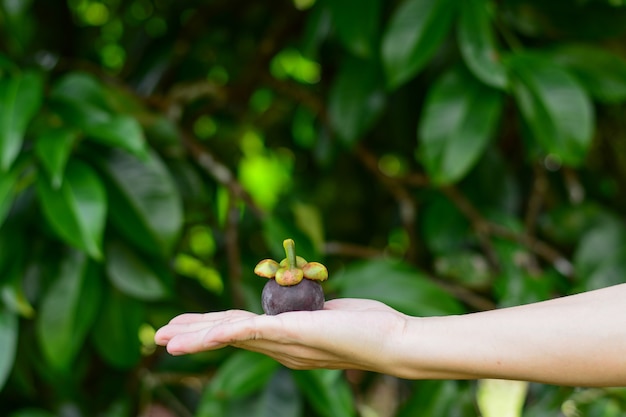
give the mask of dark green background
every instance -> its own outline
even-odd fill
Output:
[[[626,6],[622,0],[463,0],[301,0],[295,1],[41,0],[1,0],[0,13],[0,402],[3,415],[14,417],[69,416],[135,416],[161,409],[162,415],[249,417],[278,416],[495,416],[487,410],[498,397],[524,403],[517,416],[626,416],[626,390],[530,386],[504,385],[505,395],[488,384],[463,381],[405,381],[373,373],[328,371],[289,371],[266,357],[230,349],[174,358],[153,344],[154,331],[180,312],[243,308],[259,312],[262,280],[251,273],[257,260],[281,257],[283,238],[295,238],[299,255],[328,265],[327,297],[372,297],[412,315],[457,314],[525,303],[623,282],[626,275],[626,231],[623,214],[626,204]]]

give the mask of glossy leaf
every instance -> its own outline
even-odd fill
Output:
[[[261,390],[253,393],[244,397],[230,399],[223,401],[215,402],[216,408],[211,410],[204,408],[202,414],[195,414],[199,417],[204,416],[237,417],[273,417],[277,416],[286,417],[302,417],[303,400],[298,388],[295,383],[291,372],[286,368],[279,368]]]
[[[105,120],[88,124],[83,127],[88,138],[96,140],[104,144],[121,148],[141,158],[145,158],[146,154],[145,139],[142,127],[134,117],[127,115],[111,115]]]
[[[85,106],[92,106],[106,111],[111,110],[104,89],[100,81],[93,76],[83,72],[72,72],[59,79],[52,88],[51,93],[51,98],[58,100],[76,103],[81,103]]]
[[[616,284],[624,281],[624,273],[626,273],[626,228],[618,219],[612,219],[599,224],[587,231],[582,237],[574,254],[574,264],[579,282],[579,290],[588,290]]]
[[[46,218],[58,236],[69,244],[88,253],[92,257],[99,260],[102,256],[102,239],[107,209],[107,196],[103,185],[97,174],[87,165],[77,160],[72,160],[66,169],[65,180],[59,189],[53,188],[48,178],[40,176],[37,181],[37,192]]]
[[[581,44],[565,44],[547,53],[549,57],[564,66],[574,74],[594,98],[602,102],[615,103],[626,100],[626,59],[619,56],[597,46]]]
[[[338,271],[328,283],[336,290],[341,297],[366,298],[380,301],[404,313],[417,316],[428,316],[454,314],[463,313],[463,308],[456,299],[431,281],[422,273],[403,263],[383,260],[372,260],[364,262],[359,262],[348,265],[344,270]]]
[[[182,225],[182,203],[175,185],[166,167],[155,153],[150,153],[145,161],[119,151],[115,151],[100,161],[100,166],[106,179],[107,189],[111,204],[110,218],[120,232],[136,245],[151,254],[161,255],[170,253],[180,233]]]
[[[76,132],[65,129],[51,129],[45,131],[40,134],[35,143],[35,153],[50,177],[53,188],[59,188],[62,183],[65,167],[76,142],[77,136]]]
[[[402,406],[396,417],[402,417],[425,416],[431,417],[448,416],[476,416],[475,404],[470,390],[468,390],[467,382],[447,380],[439,381],[433,380],[417,381],[412,388],[412,395]]]
[[[97,80],[89,75],[81,73],[71,73],[59,80],[52,90],[51,95],[55,110],[69,123],[84,131],[87,138],[115,147],[123,149],[139,157],[145,157],[146,147],[143,129],[135,118],[127,114],[115,114],[111,108],[105,87]]]
[[[473,166],[485,150],[498,125],[502,104],[502,97],[499,92],[479,82],[464,70],[456,69],[445,73],[430,89],[420,121],[418,132],[420,159],[433,183],[441,185],[453,183],[461,179]]]
[[[83,345],[84,339],[92,324],[99,305],[99,296],[100,288],[99,281],[90,268],[89,260],[82,252],[72,251],[67,254],[63,260],[53,283],[44,296],[37,316],[36,327],[38,342],[47,361],[53,369],[66,373],[71,371],[75,357]]]
[[[451,252],[455,252],[460,250],[472,243],[472,236],[470,223],[454,204],[447,199],[442,197],[437,197],[425,204],[423,208],[420,225],[422,232],[422,237],[427,248],[434,253],[446,256]]]
[[[342,372],[337,370],[319,369],[314,370],[294,371],[293,375],[296,382],[307,399],[320,416],[327,417],[354,417],[356,414],[355,405],[350,387]]]
[[[19,328],[18,325],[18,318],[14,313],[0,307],[0,346],[3,346],[0,350],[0,391],[3,388],[13,367],[17,349]]]
[[[382,51],[382,60],[387,78],[387,83],[390,88],[396,88],[407,81],[419,72],[433,55],[448,32],[455,10],[456,2],[449,0],[404,0],[394,12],[383,36]]]
[[[0,227],[3,224],[11,208],[14,201],[14,196],[15,186],[18,179],[18,173],[16,167],[14,167],[8,172],[0,175]]]
[[[265,385],[276,371],[280,364],[270,357],[254,352],[240,350],[229,357],[227,361],[223,363],[218,374],[214,378],[208,388],[209,394],[221,398],[233,398],[242,397],[251,393]]]
[[[217,373],[203,392],[196,415],[200,417],[212,417],[216,415],[224,415],[226,402],[235,399],[240,399],[254,392],[266,384],[279,367],[279,363],[267,356],[254,352],[240,350],[231,355],[220,367]]]
[[[27,72],[20,75],[9,77],[0,77],[0,172],[6,172],[17,157],[22,145],[28,124],[39,109],[42,101],[43,91],[43,80],[39,74],[32,72]]]
[[[460,2],[460,16],[457,33],[460,51],[466,64],[475,76],[483,82],[495,88],[506,88],[508,83],[506,70],[500,59],[500,53],[497,47],[489,9],[492,3],[488,0],[467,0]]]
[[[345,1],[328,1],[327,4],[331,12],[335,30],[339,38],[348,50],[357,56],[364,57],[369,57],[373,55],[378,34],[379,19],[381,6],[381,0],[367,0],[363,1],[353,0]]]
[[[585,159],[593,138],[594,112],[588,95],[575,78],[547,58],[531,54],[516,54],[507,62],[513,77],[512,83],[514,96],[524,120],[537,143],[548,153],[559,159],[566,165],[579,166]]]
[[[110,241],[106,247],[106,268],[108,277],[116,288],[128,295],[135,298],[148,301],[161,299],[169,294],[169,290],[157,272],[155,267],[147,262],[130,248],[119,241]]]
[[[274,417],[278,416],[285,417],[298,417],[302,415],[302,397],[295,383],[292,372],[285,368],[281,368],[275,372],[255,403],[252,412],[244,415],[252,417]]]
[[[130,298],[116,291],[110,291],[103,296],[103,302],[94,326],[92,336],[96,349],[104,360],[115,368],[124,369],[129,368],[137,364],[141,356],[141,344],[138,336],[140,327],[144,319],[144,309],[142,304],[138,301]]]
[[[344,62],[331,88],[329,99],[329,116],[331,125],[343,143],[350,147],[354,145],[368,129],[372,127],[382,112],[386,103],[382,77],[380,71],[375,63],[348,57]]]

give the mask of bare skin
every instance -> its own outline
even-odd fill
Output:
[[[455,316],[433,317],[414,317],[403,314],[377,301],[358,299],[337,299],[326,302],[324,310],[312,312],[293,312],[269,316],[238,310],[201,314],[184,314],[174,318],[157,332],[155,340],[175,356],[231,346],[263,353],[293,369],[310,369],[317,368],[369,370],[411,379],[461,379],[494,378],[524,380],[570,386],[626,386],[626,283],[604,289],[527,305]]]

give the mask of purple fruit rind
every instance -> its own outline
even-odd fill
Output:
[[[276,315],[284,312],[293,311],[311,311],[324,309],[324,295],[322,287],[318,282],[306,279],[302,280],[299,284],[291,286],[280,286],[274,279],[270,279],[264,286],[262,294],[262,307],[264,312],[268,315]]]

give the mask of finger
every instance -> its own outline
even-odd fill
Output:
[[[168,324],[160,328],[155,335],[155,342],[159,345],[164,345],[168,343],[171,338],[179,334],[196,332],[204,329],[207,330],[214,326],[221,324],[245,319],[255,315],[254,313],[236,310],[218,313],[196,314],[187,314],[179,316],[174,319]]]
[[[226,346],[250,340],[257,340],[266,338],[270,339],[281,338],[280,333],[280,319],[275,316],[258,316],[254,315],[247,318],[238,320],[226,320],[220,323],[198,329],[194,331],[180,332],[172,336],[167,343],[167,351],[174,355],[199,352],[205,350],[213,350]]]
[[[164,339],[167,339],[167,349],[170,354],[176,355],[194,353],[200,352],[206,350],[212,350],[221,348],[236,340],[234,336],[223,337],[222,333],[228,333],[228,330],[219,331],[219,329],[229,329],[233,327],[235,322],[229,321],[224,322],[226,323],[202,326],[194,331],[188,328],[182,331],[178,328],[171,326],[167,326],[161,330],[159,336],[163,335]],[[244,340],[245,338],[252,337],[253,332],[250,331],[248,335],[237,336],[239,340]],[[247,324],[246,329],[250,329],[253,327]],[[250,318],[242,321],[248,321],[253,320]]]
[[[211,321],[218,321],[230,317],[236,317],[254,314],[250,312],[242,310],[228,310],[224,311],[205,313],[187,313],[177,316],[170,320],[169,324],[176,324],[191,323]]]
[[[372,300],[365,299],[351,298],[341,298],[330,300],[325,302],[324,309],[327,310],[344,310],[359,311],[370,310],[378,308],[382,308],[387,309],[388,307],[384,304],[380,302]]]

